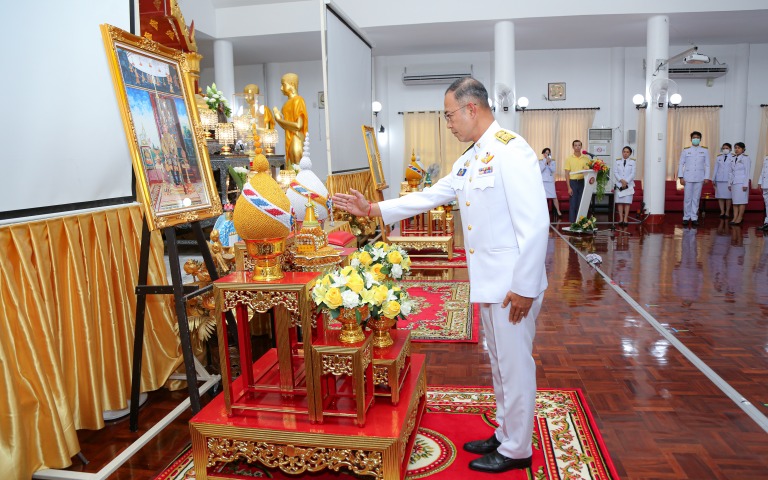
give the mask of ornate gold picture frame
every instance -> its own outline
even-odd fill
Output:
[[[142,37],[136,36],[110,25],[102,24],[101,29],[113,82],[133,164],[140,199],[145,207],[145,218],[150,230],[167,227],[217,216],[222,212],[221,202],[216,189],[203,131],[197,111],[187,58],[183,53]]]
[[[362,128],[370,169],[375,183],[375,188],[380,192],[388,187],[384,176],[382,164],[377,142],[374,127],[363,125]]]

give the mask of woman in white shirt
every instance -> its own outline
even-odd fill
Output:
[[[729,187],[729,177],[733,161],[733,157],[730,152],[732,147],[730,143],[724,143],[721,148],[721,153],[717,157],[715,162],[714,171],[712,178],[715,186],[715,197],[717,198],[720,210],[720,218],[727,218],[731,208],[732,198],[732,193]]]
[[[761,174],[758,180],[758,185],[760,189],[761,187],[766,210],[766,215],[763,226],[759,227],[764,231],[768,231],[768,156],[764,157],[764,161],[762,169]],[[768,242],[765,243],[768,245]]]
[[[555,179],[554,175],[556,167],[556,162],[551,157],[551,152],[550,148],[544,148],[542,151],[542,157],[539,161],[540,168],[547,201],[552,203],[558,218],[562,216],[562,214],[560,210],[555,187]],[[550,206],[549,211],[551,212],[552,208]]]
[[[629,146],[625,146],[622,151],[622,158],[617,159],[613,169],[615,185],[614,194],[614,201],[619,213],[619,226],[628,226],[628,215],[633,199],[633,194],[621,194],[631,187],[633,192],[636,167],[635,159],[629,158],[633,151]]]
[[[729,176],[729,187],[731,191],[734,217],[730,224],[733,225],[740,225],[743,221],[743,217],[748,199],[749,175],[751,171],[751,159],[744,153],[745,145],[742,141],[734,144],[734,157]]]

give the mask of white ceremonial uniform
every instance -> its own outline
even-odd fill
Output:
[[[614,179],[616,190],[614,194],[615,196],[615,203],[620,204],[631,204],[633,200],[633,195],[618,196],[619,189],[622,185],[620,180],[625,180],[629,188],[630,187],[634,187],[635,174],[636,170],[636,161],[632,158],[626,159],[620,158],[615,160],[613,171],[614,171]]]
[[[686,183],[684,187],[684,220],[698,220],[699,203],[703,181],[710,178],[710,171],[709,154],[706,147],[698,146],[692,146],[682,150],[679,164],[678,177],[684,179]]]
[[[721,154],[717,156],[715,163],[712,179],[715,184],[715,195],[717,199],[732,199],[731,191],[728,189],[729,175],[733,161],[733,157],[730,153],[726,155]]]
[[[532,354],[536,318],[541,308],[543,293],[547,286],[545,267],[549,222],[545,195],[536,155],[524,139],[516,135],[505,143],[497,137],[497,133],[511,135],[494,121],[478,141],[455,162],[450,173],[431,187],[399,198],[380,202],[379,206],[385,223],[391,224],[457,199],[460,210],[471,287],[470,301],[479,304],[490,356],[497,407],[496,417],[499,424],[495,435],[501,443],[498,452],[510,458],[528,458],[532,453],[531,442],[536,391],[536,369]],[[503,309],[501,305],[508,291],[534,299],[529,314],[517,325],[509,321],[509,306]]]
[[[731,187],[732,201],[733,205],[745,205],[748,201],[749,174],[751,171],[751,160],[749,156],[744,154],[734,156],[729,177],[729,186]],[[744,191],[744,187],[747,187],[747,191]]]
[[[762,188],[762,192],[766,210],[766,217],[763,224],[768,224],[768,156],[765,156],[763,164],[761,174],[758,180],[758,185]]]
[[[551,160],[548,165],[546,157],[539,160],[539,165],[542,177],[543,184],[545,191],[546,198],[556,198],[555,181],[554,173],[556,168],[555,160]]]

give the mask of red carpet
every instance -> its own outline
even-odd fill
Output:
[[[464,249],[459,248],[455,248],[453,254],[453,258],[449,261],[443,252],[435,252],[435,256],[430,256],[429,253],[425,253],[419,252],[422,256],[417,257],[411,256],[412,264],[412,269],[425,268],[467,268],[466,255]]]
[[[470,290],[468,281],[403,281],[399,284],[407,290],[409,295],[415,302],[415,306],[406,321],[398,321],[397,328],[410,330],[412,342],[453,342],[478,343],[480,317],[479,308],[469,302],[469,294]],[[334,321],[329,324],[329,328],[335,329],[340,328],[340,324]]]
[[[577,389],[542,389],[537,392],[536,419],[533,434],[533,466],[531,470],[516,470],[497,477],[506,479],[567,480],[588,479],[612,480],[618,477],[581,391]],[[427,406],[411,456],[407,479],[431,478],[445,480],[464,480],[491,476],[469,470],[467,463],[478,456],[464,451],[461,447],[466,441],[487,437],[492,434],[495,422],[495,405],[492,389],[485,387],[429,387]],[[357,477],[347,472],[322,472],[295,477],[244,462],[234,462],[227,464],[221,464],[216,467],[222,478],[271,478],[284,479],[311,478],[344,479],[372,477]],[[189,448],[158,476],[156,480],[177,480],[193,478],[191,452]]]

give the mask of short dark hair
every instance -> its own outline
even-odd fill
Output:
[[[721,148],[727,146],[730,148],[728,149],[732,148],[732,145],[730,143],[726,142],[724,143],[723,144]]]
[[[633,151],[631,147],[629,146],[624,146],[622,150],[623,151],[624,149],[628,149],[631,155],[633,152]]]
[[[577,144],[577,142],[582,144],[583,146],[583,142],[581,140],[575,139],[577,140],[573,140],[572,145],[573,146],[574,146],[576,142]]]
[[[490,109],[488,101],[489,96],[487,90],[481,82],[471,77],[463,77],[453,82],[448,88],[445,93],[446,95],[452,92],[457,102],[462,103],[466,101],[468,103],[473,103],[478,106],[483,108]]]
[[[699,136],[697,137],[702,138],[702,136],[701,132],[697,131],[693,131],[690,135],[691,140],[694,136]]]
[[[544,148],[541,152],[543,155],[546,152],[550,152],[551,154],[551,150],[548,146],[547,148]]]
[[[734,145],[739,147],[743,149],[741,150],[745,150],[746,148],[745,144],[742,142],[736,142]]]

